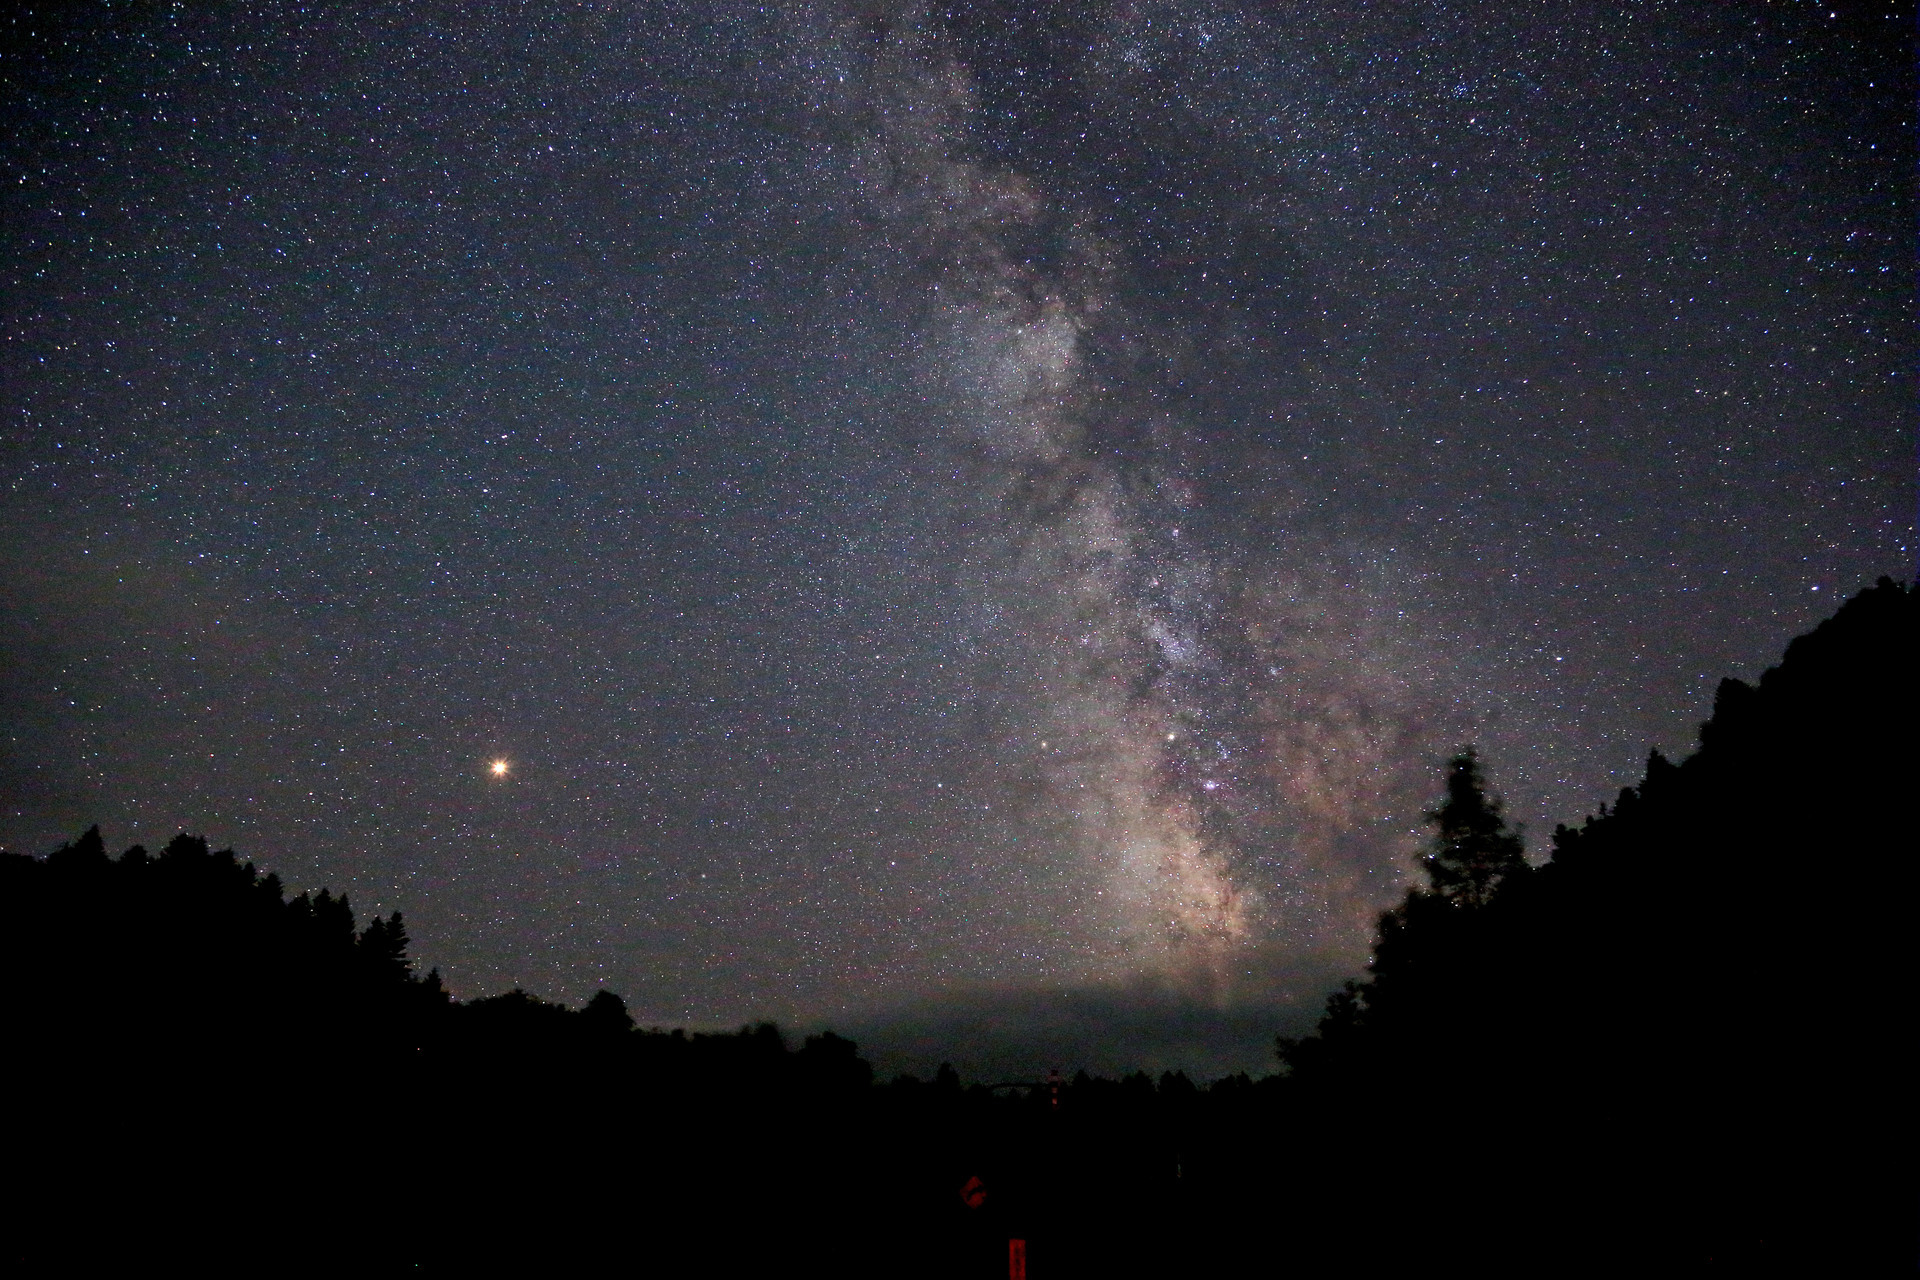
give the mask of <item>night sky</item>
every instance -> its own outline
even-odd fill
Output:
[[[418,956],[465,998],[515,987],[574,1004],[607,985],[647,1024],[849,1026],[902,1061],[956,1057],[993,1032],[1073,1066],[1250,1065],[1365,956],[1374,913],[1408,885],[1445,754],[1473,741],[1534,850],[1638,776],[1649,747],[1683,754],[1721,676],[1754,675],[1854,589],[1913,564],[1914,89],[1904,5],[1323,3],[1254,5],[545,4],[71,5],[11,11],[0,149],[0,844],[40,854],[97,821],[112,848],[200,831],[301,887],[343,888],[360,911],[404,911]]]

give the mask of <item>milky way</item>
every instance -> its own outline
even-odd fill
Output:
[[[1911,71],[1883,16],[1758,6],[1516,12],[1411,4],[1275,6],[436,6],[50,18],[25,41],[8,89],[4,649],[6,844],[38,850],[97,820],[116,844],[200,829],[285,875],[409,917],[419,953],[466,995],[516,985],[569,1001],[609,984],[650,1021],[839,1020],[992,991],[1104,992],[1102,1008],[1306,1008],[1363,954],[1373,914],[1406,885],[1444,754],[1476,741],[1533,842],[1630,782],[1649,747],[1683,751],[1721,675],[1754,672],[1849,589],[1910,562]]]
[[[1139,293],[1124,256],[1078,208],[1057,206],[1023,173],[972,157],[969,128],[979,95],[953,44],[921,9],[834,14],[802,43],[796,69],[830,127],[822,146],[851,149],[850,183],[884,228],[917,247],[916,367],[931,411],[923,427],[946,481],[968,494],[960,556],[985,566],[975,588],[998,620],[996,643],[1022,676],[1011,699],[1016,726],[999,745],[1036,774],[1035,818],[1063,818],[1057,841],[1073,872],[1053,907],[1075,924],[1055,965],[1071,975],[1079,952],[1091,973],[1148,967],[1228,976],[1236,947],[1277,929],[1309,938],[1335,919],[1343,929],[1391,883],[1406,841],[1377,837],[1332,854],[1342,835],[1370,819],[1414,825],[1425,759],[1406,656],[1354,632],[1358,620],[1325,596],[1301,606],[1313,575],[1283,538],[1249,553],[1207,512],[1209,452],[1190,407],[1162,389],[1206,376],[1208,354],[1128,304]],[[1284,507],[1295,476],[1275,455],[1236,504]],[[1344,635],[1352,651],[1336,658],[1307,634],[1313,626]],[[1372,893],[1355,875],[1382,874]]]

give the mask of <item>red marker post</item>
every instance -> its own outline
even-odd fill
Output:
[[[1026,1240],[1016,1238],[1009,1240],[1009,1280],[1026,1280],[1027,1275],[1026,1258]]]

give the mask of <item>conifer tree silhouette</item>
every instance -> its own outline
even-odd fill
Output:
[[[1440,807],[1424,815],[1437,829],[1423,863],[1434,894],[1466,907],[1484,906],[1504,880],[1528,870],[1521,834],[1507,827],[1500,799],[1488,793],[1477,752],[1472,746],[1451,759],[1447,769],[1446,798]]]
[[[374,981],[393,983],[405,980],[411,973],[411,965],[407,957],[409,941],[400,913],[396,911],[386,920],[375,917],[358,936],[355,945],[364,972]]]

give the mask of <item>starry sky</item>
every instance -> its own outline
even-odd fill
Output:
[[[576,1003],[604,984],[648,1023],[851,1025],[904,1064],[999,1034],[1096,1067],[1245,1065],[1364,958],[1374,913],[1407,886],[1444,755],[1472,741],[1534,849],[1636,777],[1649,747],[1684,753],[1722,675],[1754,675],[1850,592],[1914,562],[1912,13],[1904,5],[1464,3],[735,4],[63,5],[12,9],[0,54],[7,128],[0,144],[0,844],[39,853],[97,821],[113,847],[201,831],[299,886],[345,889],[358,909],[405,912],[418,955],[465,997],[514,987]]]

